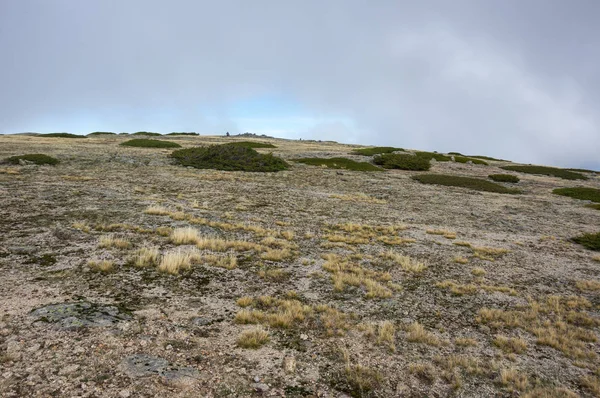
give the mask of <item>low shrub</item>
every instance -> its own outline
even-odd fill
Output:
[[[576,199],[587,200],[598,203],[600,203],[600,189],[580,187],[574,187],[572,188],[557,188],[552,191],[554,194],[571,197]]]
[[[136,147],[153,148],[181,148],[181,145],[173,142],[167,141],[158,140],[150,139],[131,139],[133,140],[126,141],[120,144],[122,146]]]
[[[55,165],[59,163],[59,160],[50,156],[42,154],[24,154],[26,155],[13,156],[5,159],[3,163],[18,165],[20,160],[31,162],[38,165]]]
[[[405,150],[401,148],[389,147],[370,147],[366,148],[354,149],[351,154],[356,154],[360,155],[371,156],[379,154],[390,153],[397,151],[403,151]]]
[[[544,166],[522,165],[514,165],[509,166],[505,166],[500,168],[510,171],[515,171],[530,174],[536,174],[543,175],[552,176],[569,180],[587,180],[588,178],[581,174],[577,173],[564,169],[557,168]]]
[[[225,144],[205,147],[197,147],[178,150],[173,152],[170,156],[178,163],[184,166],[189,166],[201,169],[213,169],[230,171],[271,172],[286,170],[289,166],[284,160],[271,154],[261,154],[250,148],[239,146]]]
[[[487,156],[473,155],[471,155],[467,157],[481,159],[485,160],[496,161],[503,161],[507,162],[507,160],[499,159]]]
[[[249,141],[240,141],[238,142],[233,142],[225,144],[223,145],[227,145],[236,146],[250,148],[254,149],[255,148],[276,148],[276,146],[272,144],[268,143],[255,142]]]
[[[569,168],[565,170],[576,172],[582,172],[591,173],[593,174],[600,173],[600,171],[596,171],[587,169],[571,168]]]
[[[150,132],[140,131],[141,132],[136,132],[131,135],[137,135],[154,136],[161,136],[161,134],[159,133],[154,132]]]
[[[521,180],[516,176],[508,174],[492,174],[487,177],[494,181],[498,182],[517,183]]]
[[[453,152],[448,152],[449,155],[454,155],[463,156],[467,156],[462,154],[463,153]]]
[[[600,251],[600,232],[595,234],[590,233],[579,236],[571,239],[573,241],[581,245],[588,249],[596,251]]]
[[[88,134],[88,136],[107,135],[116,135],[116,133],[112,132],[93,132]]]
[[[411,177],[414,178],[413,179],[425,184],[434,184],[438,185],[462,187],[480,191],[494,192],[498,193],[513,194],[521,193],[521,190],[508,188],[501,185],[485,180],[474,178],[449,175],[435,174],[424,174]]]
[[[374,163],[388,169],[414,170],[417,171],[429,170],[431,166],[430,161],[422,157],[406,154],[382,154],[374,157]]]
[[[428,160],[435,159],[436,161],[440,161],[442,162],[447,161],[451,161],[451,157],[441,154],[435,152],[417,151],[416,150],[415,155],[418,157],[423,158]]]
[[[466,163],[470,162],[474,164],[487,165],[489,164],[483,160],[480,159],[463,156],[454,156],[455,162],[462,163]]]
[[[68,133],[50,133],[46,134],[41,134],[38,136],[45,137],[66,138],[87,138],[86,136]]]
[[[198,136],[199,134],[195,132],[172,132],[165,135],[176,135],[193,136]]]
[[[596,210],[600,210],[600,204],[589,204],[584,207],[586,207],[591,208]]]
[[[341,169],[359,171],[382,171],[382,169],[371,164],[367,162],[358,162],[345,158],[337,157],[335,158],[310,158],[294,159],[295,162],[297,162],[315,166],[325,166],[328,168],[337,169]]]

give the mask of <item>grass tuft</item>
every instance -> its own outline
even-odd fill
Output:
[[[159,271],[168,273],[174,275],[178,274],[180,270],[186,270],[191,267],[192,253],[179,250],[173,250],[164,254],[158,267]]]
[[[507,194],[518,194],[522,192],[520,190],[507,188],[501,185],[485,180],[474,178],[449,175],[435,174],[424,174],[411,177],[414,178],[413,179],[425,184],[433,184],[437,185],[462,187],[479,191],[493,192]]]
[[[131,139],[133,140],[126,141],[120,144],[122,146],[134,147],[153,148],[181,148],[181,145],[170,141],[157,140],[153,139]]]
[[[226,144],[203,147],[198,147],[183,149],[175,151],[170,155],[175,161],[181,165],[201,169],[213,169],[229,171],[272,172],[286,170],[289,166],[284,160],[271,154],[261,154],[251,148]]]
[[[244,331],[240,334],[237,340],[237,345],[242,348],[257,349],[270,341],[269,333],[260,327],[257,327],[252,329]]]
[[[557,168],[544,166],[522,165],[512,165],[508,166],[500,167],[505,170],[520,172],[530,174],[534,174],[551,176],[569,180],[587,180],[587,177],[579,173],[574,172],[564,169]]]
[[[439,346],[441,343],[439,339],[433,333],[426,331],[424,327],[419,322],[415,322],[408,326],[407,335],[407,340],[410,342],[421,343],[433,346]]]

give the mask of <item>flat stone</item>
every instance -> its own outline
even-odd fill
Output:
[[[124,359],[121,364],[121,368],[125,374],[132,378],[145,377],[154,375],[158,375],[164,378],[166,382],[179,382],[186,379],[198,379],[199,373],[195,368],[187,367],[182,367],[170,364],[166,359],[145,354],[135,354]]]
[[[102,327],[111,326],[119,322],[131,319],[130,315],[125,313],[117,307],[109,305],[102,305],[86,302],[80,302],[76,303],[70,303],[54,304],[42,307],[32,311],[31,314],[38,322],[46,322],[56,324],[59,328],[70,329],[84,327]]]

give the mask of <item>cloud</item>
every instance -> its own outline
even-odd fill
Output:
[[[600,13],[598,2],[583,0],[571,4],[555,1],[432,1],[416,2],[346,0],[281,2],[271,0],[210,2],[141,0],[78,2],[67,0],[30,0],[0,3],[0,48],[5,62],[0,63],[0,130],[7,132],[51,130],[87,131],[94,130],[135,131],[139,130],[216,132],[258,129],[287,136],[493,155],[520,161],[562,165],[600,167],[597,157],[600,147],[598,48],[600,34],[594,16]]]

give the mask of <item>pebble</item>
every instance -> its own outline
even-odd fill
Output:
[[[303,333],[304,334],[300,334],[300,339],[304,341],[308,339],[308,335],[307,335]]]
[[[261,392],[263,393],[268,391],[269,390],[269,386],[267,384],[261,383],[254,383],[252,386],[256,391]]]

